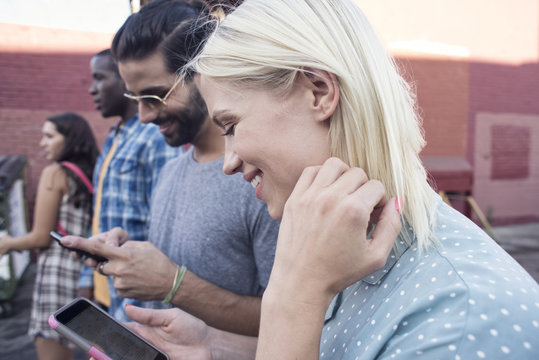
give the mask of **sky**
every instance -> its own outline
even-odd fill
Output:
[[[54,28],[77,30],[93,32],[110,33],[115,33],[125,20],[130,14],[130,4],[129,0],[0,0],[0,23],[20,24]]]

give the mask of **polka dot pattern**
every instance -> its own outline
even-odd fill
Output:
[[[478,227],[461,214],[439,201],[436,235],[442,246],[419,254],[413,243],[410,248],[401,240],[388,259],[385,268],[354,284],[336,296],[327,312],[321,340],[320,355],[321,359],[493,359],[539,359],[539,285],[524,269]]]

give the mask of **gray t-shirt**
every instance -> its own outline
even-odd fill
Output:
[[[274,258],[279,222],[270,217],[265,204],[256,198],[251,184],[245,181],[241,174],[226,175],[222,172],[223,158],[207,163],[199,163],[194,160],[192,148],[191,150],[168,162],[162,170],[152,198],[149,239],[154,244],[175,263],[182,265],[198,276],[216,285],[240,295],[261,296],[268,282]],[[160,301],[155,301],[148,305],[154,308],[164,308]]]

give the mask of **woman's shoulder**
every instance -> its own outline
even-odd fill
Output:
[[[63,168],[59,163],[55,162],[54,162],[44,167],[42,174],[42,175],[47,176],[66,176],[65,170]]]
[[[41,181],[43,181],[47,184],[53,188],[60,189],[67,189],[67,176],[66,172],[60,164],[55,162],[46,166],[43,170],[41,174]]]

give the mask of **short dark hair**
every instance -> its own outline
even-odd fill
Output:
[[[110,49],[105,49],[103,50],[102,50],[95,54],[94,56],[112,56],[112,53]]]
[[[182,21],[174,30],[163,42],[161,48],[164,56],[167,69],[170,73],[176,72],[183,67],[202,49],[209,34],[213,31],[215,23],[207,20],[207,18],[193,17]],[[188,68],[184,78],[188,81],[191,80],[193,74]]]
[[[198,1],[180,0],[155,0],[143,6],[138,13],[131,14],[115,35],[111,46],[112,54],[117,61],[134,60],[140,60],[155,52],[174,31],[179,25],[187,19],[200,17],[205,10],[204,4]],[[171,71],[174,72],[179,68],[177,67]]]
[[[93,56],[96,57],[105,57],[109,58],[109,69],[115,73],[119,78],[121,78],[116,60],[115,59],[112,54],[111,49],[105,49],[101,51],[100,51]]]

